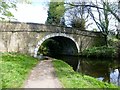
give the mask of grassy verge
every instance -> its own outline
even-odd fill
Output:
[[[2,83],[2,88],[15,88],[22,87],[23,84],[26,79],[27,78],[30,71],[37,63],[38,61],[32,57],[30,56],[25,55],[16,53],[2,53],[2,59],[0,59],[0,63],[1,69],[0,67],[1,71]]]
[[[96,79],[92,77],[84,75],[81,75],[81,74],[74,71],[71,66],[70,66],[66,63],[60,60],[53,60],[53,64],[55,68],[56,73],[59,79],[63,85],[63,87],[68,88],[117,88],[117,86],[115,86],[112,84],[107,83],[105,82],[99,81]]]

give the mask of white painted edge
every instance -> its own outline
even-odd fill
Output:
[[[38,42],[34,50],[34,57],[37,57],[37,53],[39,49],[39,48],[44,41],[50,38],[58,36],[65,37],[70,39],[75,43],[78,50],[78,54],[80,49],[79,50],[79,46],[77,42],[76,42],[74,38],[69,35],[68,35],[64,33],[53,33],[48,35],[47,35],[39,41]]]

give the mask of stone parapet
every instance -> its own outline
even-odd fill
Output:
[[[34,23],[27,23],[13,22],[4,22],[0,23],[0,32],[48,32],[59,33],[74,34],[78,35],[91,36],[95,36],[101,33],[98,32],[95,32],[86,30],[82,30],[68,27],[62,27],[53,25],[49,25]]]

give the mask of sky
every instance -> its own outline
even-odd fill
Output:
[[[17,21],[22,22],[26,22],[39,23],[43,23],[44,24],[47,18],[47,13],[48,7],[46,2],[48,1],[43,2],[39,0],[33,0],[32,3],[33,4],[27,4],[23,3],[25,4],[19,4],[21,3],[17,4],[17,10],[15,11],[16,10],[11,10],[13,14],[15,19],[17,19]]]
[[[21,3],[17,4],[17,11],[13,10],[11,10],[14,16],[14,18],[18,19],[16,20],[20,22],[25,22],[38,23],[45,24],[45,22],[47,19],[48,4],[47,2],[50,0],[32,0],[32,4],[27,4],[23,3],[25,4],[19,4]],[[92,27],[97,28],[95,26],[97,25],[94,24],[92,25],[87,29],[91,29],[90,30],[94,28]],[[113,0],[112,0],[108,0],[112,2]],[[54,1],[58,1],[60,0],[56,0]],[[114,1],[118,1],[116,0],[114,0]],[[66,0],[69,1],[71,0]],[[72,0],[74,1],[76,0]]]

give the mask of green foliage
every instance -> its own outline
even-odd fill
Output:
[[[55,69],[57,76],[61,82],[64,88],[118,88],[112,84],[109,84],[105,82],[99,81],[96,79],[92,77],[85,75],[83,75],[74,71],[72,68],[73,67],[71,67],[66,63],[60,60],[53,60],[53,65],[55,68]]]
[[[30,56],[25,55],[16,53],[2,53],[2,59],[0,59],[0,66],[2,66],[1,70],[2,84],[2,88],[16,88],[21,87],[25,80],[27,79],[28,75],[32,68],[36,65],[38,61],[34,58]]]
[[[113,46],[114,47],[118,46],[118,45],[120,41],[120,40],[116,38],[116,37],[112,35],[111,39],[110,37],[108,41],[109,46]]]
[[[114,47],[110,47],[102,46],[100,47],[94,47],[87,49],[83,51],[82,55],[87,57],[91,57],[104,58],[112,58],[116,57],[116,49]]]
[[[85,20],[80,18],[76,18],[78,19],[73,19],[73,21],[71,21],[71,26],[75,28],[79,28],[81,30],[85,30]]]
[[[84,29],[90,25],[90,22],[89,24],[85,23],[88,22],[88,14],[86,12],[86,7],[83,6],[86,5],[86,2],[82,0],[77,1],[79,2],[70,2],[71,5],[68,6],[68,9],[66,8],[67,9],[66,14],[67,18],[68,16],[68,22],[67,20],[68,23],[67,24],[74,28],[75,28],[82,30],[86,30]],[[75,5],[81,5],[79,6],[73,7]],[[72,4],[73,6],[71,6]]]
[[[48,48],[42,45],[39,47],[38,54],[38,55],[43,54],[43,55],[47,55],[49,50]]]
[[[48,55],[57,54],[55,55],[60,54],[61,54],[61,48],[60,43],[55,40],[51,39],[48,39],[44,41],[40,47],[38,51],[38,54]]]
[[[64,5],[64,0],[63,0],[60,2],[53,2],[53,0],[51,0],[50,5],[49,3],[48,17],[46,23],[46,24],[59,25],[60,23],[61,18],[63,17],[65,8]]]
[[[15,10],[16,6],[16,3],[14,2],[7,1],[9,2],[7,2],[3,0],[0,0],[0,12],[1,16],[0,17],[0,21],[2,21],[6,19],[9,20],[14,17],[12,13],[10,12],[10,8],[14,8]]]
[[[26,3],[31,4],[31,0],[0,0],[0,15],[1,13],[0,17],[0,21],[8,21],[12,19],[15,19],[13,14],[10,10],[11,8],[17,10],[16,8],[16,6],[17,8],[16,3]]]
[[[117,47],[117,56],[119,60],[120,57],[120,40]]]

